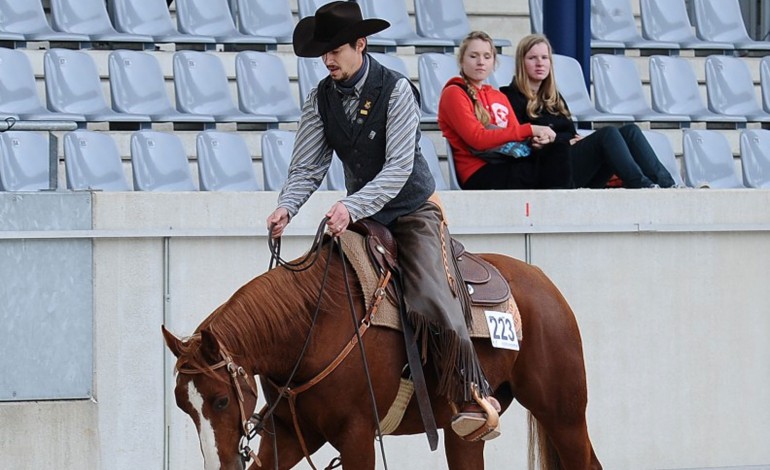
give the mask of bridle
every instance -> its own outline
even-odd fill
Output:
[[[232,355],[216,340],[222,359],[221,361],[208,367],[207,369],[189,368],[181,367],[177,369],[180,374],[191,375],[196,375],[225,368],[230,377],[232,386],[235,390],[238,401],[241,423],[241,434],[238,451],[244,465],[244,468],[249,459],[253,458],[256,463],[261,466],[261,463],[256,454],[248,444],[256,436],[259,431],[259,419],[257,414],[252,415],[247,413],[244,406],[244,395],[240,380],[243,380],[247,385],[256,402],[258,398],[258,391],[253,377],[249,380],[249,375],[242,366],[237,365],[232,358]]]

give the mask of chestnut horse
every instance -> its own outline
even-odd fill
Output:
[[[328,442],[339,452],[343,468],[374,470],[377,427],[366,375],[370,375],[378,416],[383,418],[396,397],[403,368],[407,362],[402,332],[373,326],[362,339],[369,371],[355,349],[327,376],[296,398],[296,403],[279,399],[278,385],[302,385],[326,368],[355,336],[348,292],[360,320],[365,312],[363,295],[349,263],[330,250],[304,271],[275,268],[246,283],[199,325],[194,336],[181,340],[162,328],[167,345],[178,359],[175,395],[178,406],[192,418],[198,431],[206,469],[244,469],[242,445],[247,420],[256,406],[257,392],[254,375],[259,375],[269,403],[276,403],[271,417],[265,420],[257,457],[250,469],[289,469]],[[530,467],[536,459],[541,468],[573,470],[602,469],[590,442],[586,421],[587,390],[581,339],[573,312],[555,285],[537,268],[504,255],[486,254],[481,256],[495,266],[508,282],[521,314],[523,337],[519,351],[492,348],[489,340],[473,340],[488,381],[504,411],[515,399],[530,412]],[[483,470],[484,441],[466,442],[450,428],[451,408],[446,398],[430,395],[437,426],[443,428],[446,459],[450,470]],[[419,410],[413,398],[393,435],[424,433]],[[436,379],[430,360],[425,369],[429,391],[435,387]]]

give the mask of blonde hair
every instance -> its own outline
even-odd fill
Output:
[[[481,40],[488,43],[492,52],[495,66],[497,65],[497,54],[493,40],[488,34],[482,31],[472,31],[462,41],[458,50],[457,57],[460,70],[460,76],[464,81],[466,86],[467,92],[471,99],[474,105],[474,112],[478,120],[486,127],[492,119],[489,113],[478,99],[476,88],[469,82],[462,69],[463,58],[467,50],[469,43],[474,40]]]
[[[551,45],[547,38],[540,34],[534,34],[523,37],[518,44],[516,52],[514,81],[517,87],[526,97],[528,101],[527,108],[527,115],[531,118],[537,118],[543,110],[550,114],[559,114],[569,118],[569,112],[558,92],[553,72],[553,54]],[[542,82],[536,94],[530,89],[528,77],[525,68],[525,55],[537,44],[546,44],[548,51],[548,56],[551,63],[551,69],[549,74]]]

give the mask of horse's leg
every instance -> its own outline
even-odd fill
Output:
[[[451,426],[444,427],[444,445],[447,463],[449,470],[484,470],[484,458],[483,454],[484,446],[484,441],[471,442],[465,441],[458,436],[451,428]]]
[[[366,420],[360,421],[357,423],[350,423],[343,428],[341,433],[335,436],[334,441],[330,440],[330,442],[340,453],[341,462],[343,470],[374,470],[376,458],[375,455],[375,433],[372,428],[371,421]]]
[[[292,468],[305,457],[302,448],[291,423],[285,423],[280,419],[275,419],[275,441],[278,451],[278,468],[282,470],[287,470]],[[261,465],[254,461],[248,470],[262,470],[260,469],[272,470],[276,468],[275,463],[274,442],[272,434],[270,432],[273,428],[269,422],[261,437],[257,456]],[[303,435],[308,452],[311,455],[321,447],[325,442],[318,436],[307,436]]]

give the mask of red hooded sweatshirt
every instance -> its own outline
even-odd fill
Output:
[[[453,77],[445,85],[440,98],[438,113],[438,124],[443,135],[449,142],[452,148],[458,180],[462,185],[472,174],[488,163],[470,153],[469,148],[481,151],[491,149],[512,141],[523,141],[533,135],[531,125],[519,123],[506,96],[496,89],[486,84],[476,91],[478,98],[491,116],[491,123],[499,129],[486,129],[476,117],[472,100],[464,88],[466,84],[461,77]]]

